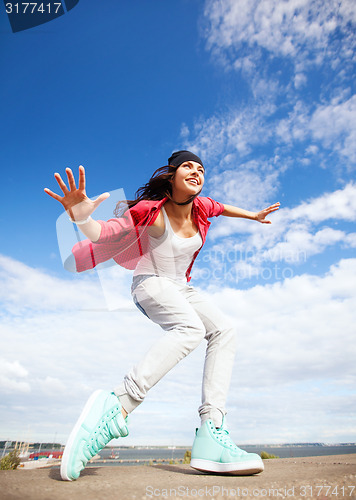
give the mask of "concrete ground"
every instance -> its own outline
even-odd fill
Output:
[[[265,460],[265,471],[261,474],[250,476],[209,475],[196,471],[187,465],[119,466],[109,466],[85,469],[77,481],[65,482],[60,479],[59,468],[28,470],[0,471],[0,500],[127,500],[135,499],[142,500],[164,498],[172,499],[179,498],[197,498],[221,500],[235,498],[282,498],[305,499],[337,499],[356,498],[356,454],[331,456]]]

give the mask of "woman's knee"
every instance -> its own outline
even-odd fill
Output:
[[[200,345],[201,341],[205,338],[206,332],[205,328],[202,322],[196,321],[191,321],[189,325],[181,325],[174,329],[172,333],[176,336],[177,340],[184,346],[185,354],[189,353]]]
[[[207,338],[207,340],[211,342],[214,341],[218,342],[224,345],[224,346],[228,345],[231,350],[236,351],[237,344],[236,335],[236,331],[234,327],[227,323],[217,326],[215,330],[211,332]]]

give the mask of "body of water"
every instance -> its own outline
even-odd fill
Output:
[[[183,459],[185,453],[188,448],[177,448],[173,449],[163,448],[109,448],[109,447],[99,452],[100,460],[91,464],[91,466],[100,465],[134,465],[146,463],[156,463],[174,461]],[[278,446],[260,445],[262,446],[247,446],[240,446],[246,451],[260,454],[263,451],[277,456],[281,458],[333,455],[356,454],[356,445],[322,445],[318,446],[314,445],[304,445],[296,446],[292,445]]]

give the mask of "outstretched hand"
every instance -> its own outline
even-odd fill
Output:
[[[256,214],[256,220],[262,223],[268,224],[272,224],[270,220],[266,220],[266,217],[271,213],[278,210],[280,207],[280,203],[278,202],[261,211]]]
[[[85,220],[91,215],[101,202],[108,198],[111,194],[107,193],[101,194],[95,201],[87,197],[85,190],[85,170],[83,166],[79,166],[79,183],[77,188],[71,168],[66,168],[66,173],[67,175],[69,190],[62,179],[59,173],[55,173],[54,176],[63,193],[63,196],[58,195],[46,187],[44,191],[50,196],[61,203],[68,214],[73,220]]]

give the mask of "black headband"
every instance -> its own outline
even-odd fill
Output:
[[[198,156],[191,152],[186,150],[183,150],[175,152],[172,155],[168,160],[168,164],[174,166],[178,167],[180,165],[184,162],[190,161],[194,161],[198,163],[203,166],[203,162],[202,161]]]

